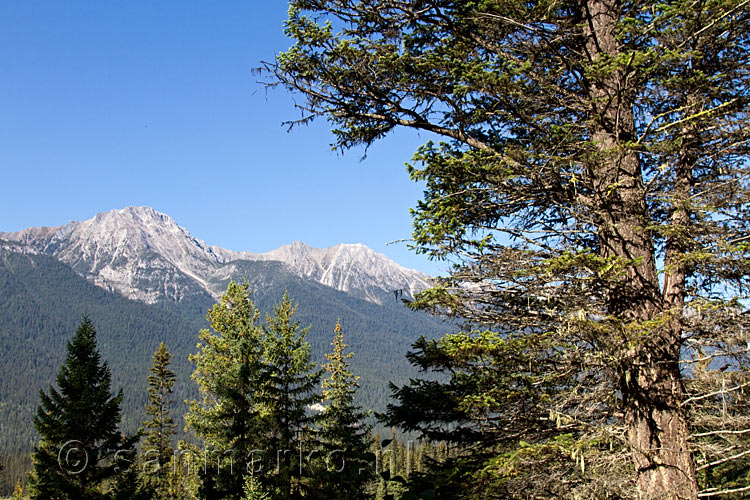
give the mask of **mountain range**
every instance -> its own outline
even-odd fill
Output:
[[[429,287],[428,277],[417,271],[407,269],[361,244],[341,244],[323,249],[313,248],[299,241],[266,253],[239,252],[208,245],[177,224],[172,218],[149,207],[128,207],[98,214],[91,219],[55,227],[38,227],[10,233],[0,233],[0,239],[18,243],[30,250],[49,255],[72,268],[82,276],[96,285],[129,298],[151,304],[166,300],[179,302],[197,294],[207,293],[216,300],[220,297],[230,278],[243,279],[243,263],[263,261],[281,262],[292,273],[366,300],[380,304],[396,291],[410,295]]]
[[[342,244],[319,250],[298,241],[267,253],[238,252],[207,245],[167,216],[147,207],[131,207],[99,214],[88,220],[55,227],[31,228],[16,232],[0,233],[0,341],[4,349],[0,370],[0,455],[26,457],[37,441],[32,422],[38,403],[38,391],[50,388],[65,357],[65,344],[85,314],[97,328],[101,351],[112,371],[113,389],[124,388],[123,411],[124,430],[132,433],[138,426],[147,400],[146,382],[152,354],[162,340],[174,355],[176,416],[179,422],[186,408],[184,401],[196,397],[188,355],[195,352],[198,332],[209,327],[205,314],[225,290],[229,279],[248,282],[257,308],[268,314],[286,291],[299,305],[296,315],[302,326],[310,326],[307,336],[315,362],[324,363],[324,353],[330,351],[334,324],[341,319],[349,349],[353,351],[352,369],[360,377],[359,403],[368,410],[383,411],[390,395],[389,383],[402,384],[417,373],[404,357],[418,336],[437,337],[453,329],[451,325],[426,314],[411,311],[399,300],[429,286],[429,276],[405,268],[360,244]]]

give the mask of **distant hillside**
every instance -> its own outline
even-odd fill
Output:
[[[97,327],[101,352],[111,367],[114,388],[124,388],[124,428],[132,432],[141,420],[146,399],[146,377],[152,354],[160,341],[166,342],[175,357],[173,366],[178,376],[175,399],[181,401],[194,396],[194,387],[189,378],[192,368],[187,360],[188,354],[195,351],[198,330],[208,326],[204,316],[214,299],[206,292],[197,292],[178,302],[164,298],[152,304],[131,300],[93,285],[69,267],[50,256],[32,251],[29,247],[0,242],[0,340],[4,347],[0,387],[0,453],[9,454],[28,451],[36,442],[32,421],[38,402],[38,389],[47,390],[54,380],[65,355],[65,345],[85,313]],[[299,276],[277,261],[238,261],[233,262],[233,276],[245,276],[253,291],[253,297],[261,311],[269,311],[286,289],[299,304],[298,316],[302,324],[312,326],[308,337],[316,360],[321,363],[332,339],[332,331],[337,318],[341,318],[348,343],[355,354],[353,365],[362,382],[360,401],[366,408],[383,409],[389,395],[388,382],[404,382],[413,373],[404,356],[412,342],[421,334],[432,336],[440,335],[449,328],[431,317],[409,311],[395,297],[379,305]],[[216,278],[215,287],[226,287],[228,276]]]
[[[178,389],[183,396],[190,392],[187,355],[195,345],[194,337],[199,325],[166,310],[129,300],[88,283],[68,267],[45,255],[26,255],[6,250],[0,250],[0,340],[4,347],[0,385],[0,420],[3,424],[0,436],[0,454],[31,449],[36,442],[32,421],[38,402],[38,389],[47,390],[54,381],[65,356],[65,346],[85,313],[93,320],[98,330],[101,352],[112,368],[114,387],[124,389],[125,426],[131,430],[136,428],[145,399],[145,379],[150,356],[163,339],[183,362],[174,363],[178,378]]]

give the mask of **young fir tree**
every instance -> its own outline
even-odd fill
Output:
[[[33,422],[41,438],[38,446],[33,453],[34,467],[30,480],[31,498],[41,500],[97,500],[106,498],[106,491],[123,467],[131,465],[117,462],[121,454],[131,453],[137,438],[122,438],[118,428],[120,421],[122,390],[115,395],[111,394],[111,374],[106,362],[102,361],[97,346],[95,329],[88,318],[84,318],[72,340],[67,343],[67,356],[57,378],[57,388],[51,387],[48,394],[40,390],[41,403]]]
[[[209,498],[238,499],[242,497],[244,484],[243,476],[249,459],[254,449],[262,447],[265,428],[256,390],[264,383],[262,333],[258,323],[259,313],[250,299],[247,285],[230,282],[220,302],[209,311],[208,316],[213,332],[204,329],[199,335],[198,353],[189,357],[196,367],[192,377],[197,384],[202,397],[201,401],[193,401],[186,419],[188,427],[204,440],[209,451],[208,460],[210,465],[204,471],[212,476],[203,478],[203,495]]]
[[[241,500],[271,500],[269,494],[265,492],[263,488],[254,476],[254,472],[252,468],[249,474],[245,475],[244,495]]]
[[[285,293],[280,303],[274,306],[274,315],[269,315],[264,326],[264,355],[266,366],[266,374],[261,390],[265,409],[266,437],[266,454],[272,454],[274,470],[265,476],[266,489],[272,497],[281,500],[302,498],[312,482],[310,464],[299,463],[299,450],[305,447],[304,439],[310,435],[315,416],[309,412],[308,407],[321,399],[313,392],[320,382],[322,370],[315,370],[316,365],[311,361],[310,346],[304,339],[309,328],[300,329],[299,322],[292,320],[296,307]]]
[[[169,367],[172,356],[169,352],[167,346],[162,342],[154,353],[153,361],[148,378],[148,404],[146,408],[146,413],[150,418],[142,423],[145,429],[145,440],[142,452],[144,464],[144,472],[157,498],[169,498],[169,476],[172,472],[169,467],[174,454],[174,447],[172,441],[177,426],[171,414],[173,400],[171,396],[176,378],[175,374]]]
[[[351,372],[349,360],[354,354],[345,352],[346,346],[340,321],[334,329],[333,351],[326,355],[328,362],[324,367],[328,376],[322,383],[322,393],[325,409],[321,417],[319,427],[319,439],[327,458],[325,472],[317,477],[320,482],[319,491],[324,492],[324,498],[347,500],[359,499],[365,497],[365,490],[372,477],[372,460],[375,456],[368,452],[368,436],[370,428],[365,422],[366,415],[354,402],[359,385],[358,378]]]

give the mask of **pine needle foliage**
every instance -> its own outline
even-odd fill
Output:
[[[209,485],[212,490],[205,495],[216,495],[222,498],[239,499],[243,493],[243,474],[248,458],[257,447],[262,447],[265,428],[262,419],[262,410],[257,391],[263,382],[262,345],[263,332],[258,323],[260,315],[250,298],[247,285],[230,282],[220,302],[210,310],[207,317],[213,331],[203,330],[199,336],[198,352],[189,357],[196,367],[192,377],[197,384],[202,400],[192,401],[186,420],[188,427],[204,440],[206,448],[210,453],[210,466],[204,470],[213,477],[204,479],[204,487]]]
[[[244,491],[244,495],[242,500],[271,500],[270,495],[264,491],[262,487],[255,478],[251,470],[251,473],[246,475],[245,480]]]
[[[123,453],[132,453],[137,437],[123,438],[119,430],[122,390],[113,395],[111,391],[111,374],[106,362],[102,360],[97,347],[96,332],[89,318],[84,318],[73,337],[67,344],[67,356],[57,378],[57,387],[50,387],[49,392],[40,391],[40,403],[34,423],[41,437],[39,444],[33,454],[33,471],[29,483],[32,499],[87,500],[97,500],[107,498],[107,492],[121,468],[132,464],[119,461]]]
[[[274,315],[268,315],[263,326],[264,336],[263,340],[265,367],[264,381],[262,385],[262,403],[265,413],[264,417],[267,453],[273,453],[274,472],[265,476],[267,491],[275,498],[282,500],[302,498],[309,489],[312,482],[313,471],[299,460],[299,450],[305,447],[305,441],[314,435],[314,427],[317,417],[308,408],[320,401],[320,396],[315,392],[320,383],[322,372],[311,359],[310,346],[304,339],[309,328],[300,328],[299,322],[294,319],[296,307],[285,292],[280,302],[274,306]]]
[[[399,390],[389,420],[409,430],[443,433],[464,451],[440,477],[456,486],[441,489],[446,498],[579,498],[620,497],[692,499],[729,494],[750,485],[741,474],[725,484],[714,484],[707,471],[741,463],[743,441],[721,444],[718,432],[747,430],[742,390],[747,378],[750,188],[750,115],[750,11],[745,0],[647,0],[631,2],[534,0],[352,2],[344,0],[291,0],[285,31],[294,44],[265,66],[271,81],[302,96],[298,104],[303,116],[291,126],[324,116],[331,124],[337,149],[367,146],[403,126],[427,133],[430,140],[415,153],[408,173],[426,188],[413,213],[415,250],[453,263],[450,273],[417,298],[413,306],[458,318],[466,324],[463,333],[416,345],[411,361],[428,372],[442,373],[445,378],[427,377]],[[714,360],[704,371],[698,368],[706,358]]]

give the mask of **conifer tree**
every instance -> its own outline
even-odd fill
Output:
[[[242,498],[244,484],[243,475],[246,469],[248,458],[256,447],[262,447],[265,430],[257,389],[264,383],[262,331],[258,324],[259,313],[250,298],[247,284],[238,284],[231,281],[220,302],[210,310],[207,317],[214,332],[203,330],[199,336],[198,353],[189,356],[196,368],[191,378],[197,383],[202,399],[192,402],[186,419],[188,427],[204,440],[210,455],[210,467],[206,467],[206,472],[215,476],[204,480],[203,488],[213,490],[204,492],[205,496],[233,499]]]
[[[171,462],[174,454],[174,448],[172,441],[177,426],[171,414],[174,402],[171,396],[176,378],[175,374],[169,367],[172,356],[162,341],[153,356],[153,361],[148,378],[148,404],[146,408],[146,414],[151,418],[142,423],[145,429],[145,440],[142,451],[144,464],[144,472],[149,478],[156,497],[161,499],[167,495],[170,471],[168,466]]]
[[[108,496],[112,500],[151,500],[165,498],[164,496],[157,496],[152,484],[148,484],[139,473],[137,450],[133,448],[121,450],[118,454],[118,465],[113,485]]]
[[[391,427],[391,436],[389,444],[389,471],[391,477],[395,477],[399,475],[399,469],[398,465],[399,457],[399,445],[395,427]]]
[[[271,476],[266,474],[267,490],[273,498],[280,500],[301,498],[310,485],[312,472],[308,465],[299,463],[299,450],[305,446],[304,438],[310,436],[316,417],[308,411],[308,407],[320,401],[320,397],[314,392],[320,381],[322,370],[316,370],[316,364],[311,361],[310,346],[304,339],[309,328],[300,329],[299,323],[293,319],[296,307],[286,293],[279,304],[274,306],[274,315],[268,315],[264,327],[264,353],[266,372],[261,391],[265,410],[266,438],[266,450],[273,455],[273,469]]]
[[[115,479],[123,464],[118,462],[118,454],[131,453],[137,437],[122,439],[119,429],[122,391],[111,395],[111,374],[106,362],[102,361],[97,348],[96,332],[89,318],[84,318],[72,340],[67,343],[67,356],[57,378],[57,388],[51,387],[48,394],[40,390],[41,403],[33,422],[41,438],[38,446],[33,453],[34,467],[30,480],[31,498],[41,500],[97,500],[107,498],[106,493],[110,482]]]
[[[204,460],[205,456],[201,452],[196,445],[187,443],[181,441],[177,443],[177,448],[168,466],[171,472],[167,477],[167,498],[183,500],[198,500],[201,486],[201,480],[199,474],[207,465]]]
[[[363,498],[365,489],[372,476],[372,466],[371,459],[375,456],[368,453],[367,439],[370,428],[365,422],[366,415],[355,403],[359,377],[351,372],[349,359],[353,356],[352,352],[347,353],[341,323],[337,322],[334,332],[333,351],[325,355],[328,361],[324,366],[328,377],[322,382],[322,393],[325,409],[321,417],[319,439],[327,455],[326,473],[319,476],[321,484],[319,490],[325,492],[325,498],[345,500]]]
[[[739,410],[714,418],[701,407],[721,399],[733,405],[750,376],[747,354],[750,208],[750,114],[750,17],[747,0],[642,0],[629,2],[532,0],[350,2],[334,0],[291,0],[285,31],[295,44],[267,65],[273,82],[302,95],[300,124],[322,116],[330,121],[337,149],[368,146],[401,126],[435,135],[414,155],[411,177],[427,186],[414,212],[414,244],[418,251],[454,263],[449,274],[416,299],[414,306],[461,319],[468,331],[417,345],[411,360],[424,371],[448,374],[444,384],[422,379],[401,390],[389,422],[436,439],[451,440],[451,454],[466,454],[466,460],[454,460],[456,489],[440,491],[446,497],[632,497],[652,499],[726,495],[749,486],[747,481],[725,487],[700,482],[707,469],[721,470],[729,460],[741,465],[736,442],[719,443],[729,430],[749,429]],[[705,381],[692,378],[706,355],[730,364],[736,384],[723,386],[722,370],[707,370]],[[441,429],[458,430],[440,438]]]
[[[255,478],[252,469],[251,469],[250,473],[245,476],[244,495],[241,500],[270,500],[270,496],[263,489],[263,488]]]

